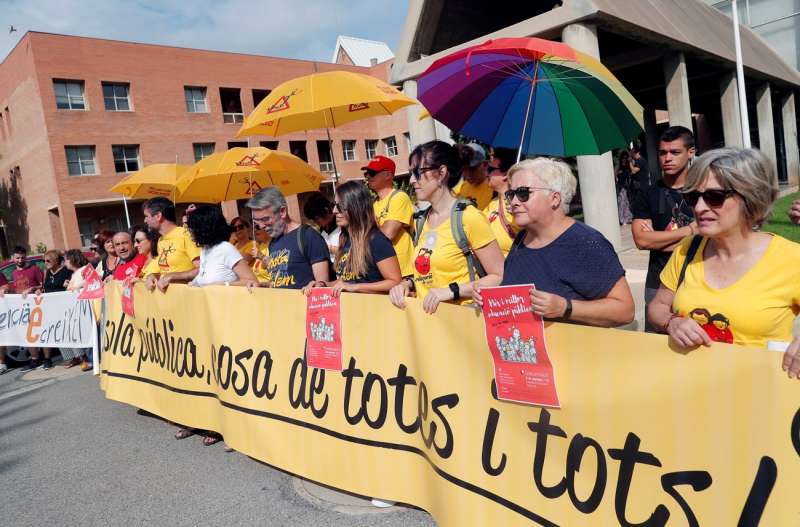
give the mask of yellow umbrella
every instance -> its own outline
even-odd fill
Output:
[[[420,116],[418,118],[419,121],[421,121],[425,119],[432,117],[431,116],[430,112],[426,109],[422,108],[424,109],[420,112]]]
[[[280,84],[263,100],[245,120],[237,136],[262,135],[277,136],[297,131],[336,127],[354,121],[369,117],[389,115],[406,106],[417,104],[416,100],[409,98],[392,86],[381,80],[368,75],[346,71],[329,71],[296,78]]]
[[[177,180],[186,174],[190,167],[186,165],[180,165],[172,163],[149,165],[131,174],[112,187],[110,191],[122,194],[128,226],[130,228],[130,219],[127,204],[127,199],[148,199],[154,197],[165,197],[174,199]]]
[[[268,186],[276,186],[286,195],[290,195],[318,190],[324,178],[318,171],[299,158],[287,152],[272,150],[262,147],[237,147],[224,152],[213,154],[201,160],[191,167],[189,172],[177,183],[178,195],[177,202],[217,203],[224,201],[250,198],[257,191]]]

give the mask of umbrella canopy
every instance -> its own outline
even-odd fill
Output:
[[[187,165],[180,165],[172,163],[149,165],[131,174],[115,185],[110,190],[131,199],[148,199],[154,197],[166,197],[172,200],[175,196],[177,180],[187,174],[191,167]]]
[[[318,190],[323,177],[319,172],[301,159],[287,152],[272,150],[262,147],[237,147],[224,152],[213,154],[201,160],[191,167],[189,173],[178,182],[178,202],[218,203],[224,201],[250,198],[257,191],[269,186],[278,187],[284,195],[290,195]]]
[[[598,154],[624,146],[641,132],[643,127],[643,109],[607,68],[594,58],[576,51],[567,45],[536,38],[505,38],[494,40],[454,53],[436,61],[417,79],[418,97],[434,118],[462,134],[494,146],[519,148],[522,153],[562,156]]]
[[[364,118],[391,114],[403,107],[418,103],[387,83],[368,75],[346,71],[330,71],[296,78],[283,83],[274,89],[254,110],[245,120],[237,136],[260,135],[277,136],[292,132],[335,127]]]

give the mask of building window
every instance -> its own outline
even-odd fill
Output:
[[[67,159],[68,173],[70,176],[93,175],[97,174],[95,160],[95,146],[65,146],[66,158]]]
[[[396,140],[394,136],[383,139],[385,154],[390,157],[394,157],[398,155],[398,152]]]
[[[410,153],[412,150],[412,146],[409,132],[404,132],[403,134],[408,152]]]
[[[222,107],[223,117],[223,122],[231,124],[242,123],[244,118],[243,113],[240,96],[240,90],[236,88],[220,88],[220,99]]]
[[[126,173],[138,171],[140,166],[139,159],[139,145],[112,145],[112,150],[116,173]]]
[[[327,140],[317,140],[317,147],[320,169],[323,172],[334,172],[334,167],[331,155],[330,145]]]
[[[78,110],[86,110],[84,95],[84,81],[79,81],[53,80],[57,109]]]
[[[264,98],[266,98],[271,92],[271,90],[253,89],[252,92],[254,108],[258,106]]]
[[[343,153],[343,157],[345,161],[356,161],[356,151],[355,153],[356,145],[356,140],[343,140],[342,143]]]
[[[228,149],[240,147],[245,148],[249,147],[249,145],[247,141],[233,141],[227,143],[228,147]]]
[[[208,113],[208,108],[206,96],[206,87],[184,87],[187,112],[192,113]]]
[[[123,83],[107,83],[103,82],[102,86],[105,108],[108,111],[130,111],[129,90],[129,84]]]
[[[373,159],[377,154],[378,140],[366,140],[365,142],[366,148],[366,152],[368,159]]]
[[[279,148],[279,141],[260,141],[260,146],[267,148],[271,150],[278,150]]]
[[[308,157],[307,152],[306,141],[290,141],[289,144],[290,153],[301,159],[306,162],[308,162]]]
[[[215,150],[215,143],[193,143],[194,156],[195,162],[197,162],[213,154]]]

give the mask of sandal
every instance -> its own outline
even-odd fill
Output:
[[[211,446],[221,441],[223,439],[218,435],[214,435],[208,434],[210,435],[206,435],[203,439],[203,445],[206,446]]]
[[[181,440],[189,437],[195,434],[196,433],[192,430],[187,428],[181,428],[176,432],[174,436],[176,440]]]
[[[81,363],[81,359],[76,357],[68,361],[63,364],[63,367],[68,369],[77,366]]]

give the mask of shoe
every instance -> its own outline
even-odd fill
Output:
[[[53,368],[53,365],[51,359],[44,359],[42,362],[41,368],[44,370],[49,370]]]
[[[68,369],[81,364],[81,360],[79,358],[75,357],[70,360],[64,363],[63,367]]]
[[[375,498],[371,498],[371,502],[374,507],[381,508],[386,508],[394,506],[396,502],[390,501],[386,501]]]
[[[9,372],[10,370],[6,364],[2,363],[0,363],[0,375],[2,375]]]
[[[92,364],[87,361],[83,361],[80,366],[81,371],[85,372],[93,369],[93,368]]]
[[[27,372],[40,368],[43,364],[39,361],[37,360],[31,360],[31,361],[20,369],[21,372]]]

